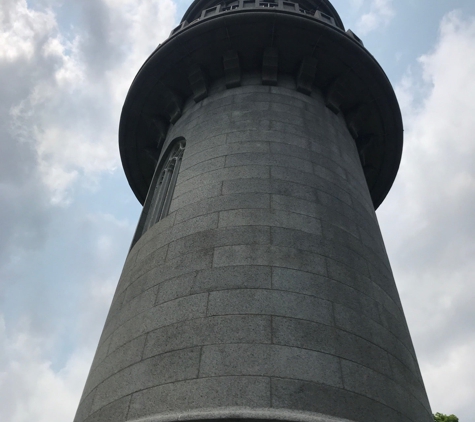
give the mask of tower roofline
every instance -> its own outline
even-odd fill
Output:
[[[310,10],[318,10],[329,15],[334,19],[335,23],[340,29],[344,30],[344,25],[338,13],[331,3],[327,0],[300,0],[299,3],[301,7]],[[186,21],[191,22],[199,18],[203,10],[207,9],[220,4],[228,4],[237,0],[195,0],[189,7],[182,18],[181,23]]]

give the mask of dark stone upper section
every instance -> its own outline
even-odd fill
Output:
[[[169,127],[177,122],[188,99],[200,102],[208,96],[210,87],[218,80],[224,80],[227,90],[241,85],[243,75],[260,71],[262,85],[279,85],[279,79],[284,75],[294,77],[295,89],[304,95],[323,94],[328,108],[345,118],[348,129],[355,140],[375,209],[379,206],[389,191],[396,176],[402,154],[403,134],[401,114],[392,86],[380,66],[352,31],[344,31],[340,18],[328,1],[301,1],[297,3],[283,0],[267,1],[242,0],[218,4],[214,1],[200,0],[191,5],[180,25],[173,30],[169,38],[155,50],[139,71],[129,91],[122,112],[119,134],[119,142],[123,166],[130,185],[140,202],[144,202]]]
[[[220,0],[195,0],[190,6],[182,18],[181,23],[187,22],[189,23],[202,17],[202,13],[206,10],[214,7],[220,5],[221,9],[232,8],[228,10],[231,10],[239,8],[265,7],[270,8],[276,7],[279,2],[276,0],[230,0],[226,1]],[[298,9],[303,13],[314,15],[317,11],[321,12],[334,19],[335,23],[340,29],[344,30],[343,24],[337,12],[328,0],[300,0],[298,3]],[[284,1],[282,3],[294,4],[297,2]]]

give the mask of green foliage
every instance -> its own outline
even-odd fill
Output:
[[[434,414],[434,422],[459,422],[459,421],[458,417],[452,414],[451,415],[447,415],[439,413],[435,413],[437,414]]]

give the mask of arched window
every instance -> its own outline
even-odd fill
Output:
[[[171,143],[168,150],[157,165],[144,205],[142,213],[132,244],[133,245],[149,228],[168,215],[173,195],[179,172],[182,159],[186,144],[186,142],[183,138],[179,138]]]

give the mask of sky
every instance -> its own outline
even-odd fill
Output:
[[[178,22],[191,1],[175,0],[1,0],[0,5],[0,419],[4,422],[63,422],[72,421],[141,209],[126,181],[120,162],[117,136],[120,113],[128,88],[142,63]],[[399,99],[405,126],[404,153],[395,185],[377,213],[433,411],[457,415],[462,422],[473,421],[475,389],[475,127],[475,2],[471,0],[332,0],[346,27],[355,31],[386,72]]]

